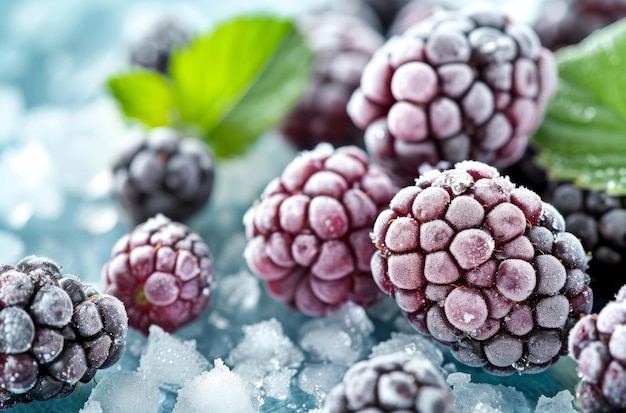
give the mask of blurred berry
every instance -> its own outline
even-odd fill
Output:
[[[165,17],[155,22],[153,26],[137,40],[131,49],[130,64],[159,72],[163,74],[168,74],[168,69],[170,58],[174,49],[183,45],[192,37],[190,32],[179,19],[169,17]]]
[[[301,152],[285,169],[282,174],[267,185],[260,199],[253,204],[244,217],[248,243],[244,253],[248,266],[265,282],[269,294],[306,314],[320,316],[338,308],[348,300],[365,307],[381,296],[372,279],[369,262],[375,250],[368,236],[377,214],[388,205],[397,188],[381,168],[370,164],[364,151],[354,146],[334,148],[329,144],[320,144],[314,150]]]
[[[446,9],[452,9],[445,2],[436,0],[411,0],[402,7],[395,16],[389,29],[389,36],[398,35],[403,33],[412,26],[430,17],[437,12]]]
[[[418,176],[418,170],[424,164],[434,165],[442,160],[450,162],[473,159],[499,166],[512,164],[523,155],[529,137],[542,121],[547,101],[556,88],[558,80],[554,58],[550,51],[542,47],[536,34],[527,25],[513,22],[505,15],[490,9],[467,8],[460,11],[441,11],[412,26],[401,35],[393,36],[374,55],[363,71],[360,85],[349,101],[348,112],[355,124],[365,130],[365,145],[373,160],[381,164],[392,173],[399,184],[406,185]]]
[[[109,367],[117,362],[125,350],[125,340],[128,326],[127,315],[122,303],[114,297],[96,292],[91,286],[84,285],[74,276],[62,276],[58,266],[47,258],[28,256],[15,266],[7,265],[0,266],[0,410],[33,401],[64,397],[72,393],[78,382],[88,383],[94,376],[97,370]]]
[[[390,208],[380,213],[374,226],[372,237],[379,252],[373,256],[371,265],[374,279],[381,290],[394,298],[402,311],[416,330],[450,346],[455,357],[465,364],[480,367],[493,374],[532,373],[544,370],[566,352],[568,331],[580,315],[591,311],[593,296],[586,271],[588,258],[578,239],[564,230],[565,222],[555,208],[541,200],[537,194],[528,189],[516,186],[492,167],[476,161],[465,161],[446,171],[432,170],[423,174],[414,185],[401,189],[390,202]]]
[[[214,171],[213,162],[207,146],[201,141],[195,138],[187,137],[181,138],[173,129],[163,127],[150,130],[146,138],[133,145],[120,154],[113,167],[114,185],[114,192],[135,226],[160,212],[176,221],[184,221],[204,207],[208,201],[213,190]]]
[[[199,235],[183,224],[172,221],[161,214],[157,214],[118,240],[112,250],[112,258],[104,265],[102,273],[108,292],[117,297],[125,304],[128,314],[130,326],[147,335],[150,325],[154,324],[171,333],[197,318],[209,304],[216,284],[216,277],[210,252],[206,244]]]

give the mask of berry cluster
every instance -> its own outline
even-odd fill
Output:
[[[158,325],[168,332],[172,332],[195,319],[209,304],[216,284],[216,277],[209,248],[199,235],[180,223],[172,221],[161,214],[157,214],[118,240],[112,250],[112,259],[103,266],[102,273],[108,292],[117,297],[125,304],[128,314],[130,326],[147,335],[151,324]]]
[[[441,375],[428,360],[420,356],[411,356],[403,352],[397,352],[378,356],[368,360],[361,361],[351,366],[345,374],[342,382],[333,388],[326,397],[324,411],[330,413],[373,412],[440,413],[453,412],[452,398],[447,385]]]
[[[372,279],[369,262],[374,250],[369,233],[378,213],[385,207],[398,189],[380,167],[370,164],[365,152],[354,146],[334,148],[329,144],[320,144],[313,150],[303,152],[288,165],[280,176],[270,182],[257,202],[249,209],[244,218],[248,242],[244,254],[249,267],[265,281],[269,294],[307,314],[322,315],[348,301],[363,305],[371,304],[380,295]]]
[[[75,276],[62,276],[58,266],[48,259],[30,256],[20,261],[17,265],[0,265],[0,410],[9,408],[18,404],[66,396],[72,393],[78,382],[90,382],[97,370],[109,367],[118,361],[125,349],[125,339],[128,326],[126,312],[121,302],[114,297],[99,293],[89,286],[81,284]]]
[[[577,390],[577,399],[584,412],[588,413],[611,412],[617,413],[626,411],[626,284],[618,293],[614,301],[609,302],[598,314],[588,315],[580,319],[570,332],[569,341],[569,353],[576,360],[579,374],[583,378]]]
[[[114,193],[135,224],[141,223],[158,213],[162,213],[176,221],[183,221],[197,212],[207,203],[212,191],[214,176],[213,162],[209,154],[209,148],[197,138],[181,138],[174,129],[163,127],[150,130],[147,138],[128,148],[121,154],[113,167],[114,183]]]
[[[534,31],[525,24],[515,23],[496,10],[468,9],[457,11],[440,11],[416,24],[400,35],[392,37],[375,54],[363,71],[360,87],[353,95],[348,105],[348,112],[356,125],[365,129],[365,144],[372,158],[392,172],[400,183],[409,184],[418,174],[419,169],[424,163],[434,165],[442,160],[450,162],[472,159],[500,166],[511,164],[523,155],[529,137],[541,122],[547,101],[557,86],[556,66],[552,53],[543,47]]]
[[[315,55],[312,78],[304,95],[296,106],[283,122],[280,128],[281,133],[300,150],[311,149],[321,142],[329,142],[335,146],[358,145],[362,142],[363,132],[353,124],[346,111],[346,107],[351,95],[358,86],[363,69],[373,54],[383,43],[383,37],[364,22],[354,17],[337,13],[325,13],[325,14],[304,16],[299,21],[299,26],[308,40],[308,44]]]
[[[451,346],[453,355],[460,361],[469,365],[482,367],[493,374],[511,374],[515,372],[534,372],[544,370],[563,353],[568,332],[581,313],[589,313],[592,305],[592,295],[586,270],[588,258],[578,239],[564,230],[565,222],[555,208],[541,201],[540,197],[530,190],[516,186],[492,167],[476,161],[465,161],[446,171],[432,170],[422,175],[413,186],[403,187],[392,200],[389,208],[379,215],[374,226],[372,237],[379,252],[372,257],[372,273],[380,289],[394,298],[402,311],[417,330]]]

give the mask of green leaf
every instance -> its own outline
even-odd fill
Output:
[[[171,58],[170,72],[174,85],[175,100],[181,122],[200,128],[203,132],[205,141],[211,146],[217,157],[226,157],[242,153],[265,131],[278,123],[296,103],[304,91],[309,80],[313,56],[304,39],[291,20],[265,16],[245,16],[226,21],[209,34],[196,38],[186,47],[177,50]]]
[[[110,91],[117,101],[123,113],[128,117],[138,120],[150,127],[164,126],[170,123],[170,113],[174,105],[174,96],[172,87],[167,79],[158,73],[147,71],[134,71],[109,78],[107,84]]]
[[[595,32],[578,45],[562,49],[556,53],[560,83],[556,94],[549,103],[543,123],[533,138],[533,143],[537,145],[539,152],[539,162],[547,169],[550,176],[557,179],[575,180],[576,184],[584,188],[605,190],[614,194],[626,194],[626,19]]]

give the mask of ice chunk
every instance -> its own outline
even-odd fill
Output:
[[[17,263],[24,255],[25,245],[21,238],[20,238],[13,233],[12,232],[0,231],[0,246],[3,246],[0,249],[0,263],[11,263],[9,264]]]
[[[256,307],[259,301],[261,294],[261,288],[259,284],[259,279],[246,270],[242,270],[236,274],[229,275],[220,280],[220,293],[216,301],[215,307],[224,312],[230,314],[242,311],[248,311]]]
[[[416,334],[409,334],[397,332],[392,332],[390,339],[379,343],[373,347],[369,359],[380,355],[393,353],[397,351],[403,351],[410,355],[421,355],[432,362],[437,367],[442,365],[444,358],[441,350],[431,341],[424,336]]]
[[[540,396],[534,413],[550,413],[554,412],[565,413],[574,413],[578,412],[573,406],[574,396],[567,390],[562,390],[555,395],[554,397]]]
[[[471,375],[464,373],[452,373],[447,377],[447,381],[452,387],[452,396],[455,401],[455,409],[460,412],[483,413],[531,413],[532,411],[527,402],[523,394],[513,388],[499,384],[495,385],[471,382]]]
[[[284,368],[299,368],[305,357],[297,347],[283,332],[282,324],[273,318],[251,325],[243,326],[244,336],[237,346],[231,350],[226,361],[232,367],[234,372],[263,390],[266,383],[266,376]]]
[[[79,413],[103,413],[102,407],[101,407],[99,402],[94,400],[88,400],[85,404],[80,410]]]
[[[215,359],[214,368],[197,376],[183,387],[178,393],[173,413],[201,412],[222,413],[236,412],[241,413],[257,413],[259,404],[258,397],[253,386],[236,374],[230,371],[221,359]]]
[[[186,381],[191,379],[205,370],[209,367],[209,362],[196,349],[195,340],[183,341],[167,333],[160,326],[152,325],[149,330],[148,343],[145,351],[139,361],[139,371],[158,382],[160,386],[174,391],[183,386]]]
[[[328,392],[337,384],[341,381],[348,367],[344,365],[329,363],[310,363],[305,366],[299,374],[297,378],[297,382],[298,386],[302,391],[315,397],[318,406],[321,406]]]
[[[80,411],[84,413],[92,413],[99,412],[96,405],[99,404],[102,413],[132,412],[135,413],[153,413],[159,411],[159,405],[160,393],[157,382],[151,375],[140,372],[120,371],[116,371],[104,375],[98,382],[92,391],[88,400],[85,405],[85,409]]]
[[[299,333],[300,338],[299,343],[302,349],[310,353],[313,359],[320,361],[325,361],[348,366],[365,356],[371,347],[372,339],[370,335],[374,329],[373,324],[362,307],[349,302],[338,311],[325,317],[309,321],[302,326]]]
[[[292,377],[296,374],[296,369],[282,368],[280,369],[269,373],[263,380],[263,388],[265,392],[265,397],[270,397],[279,400],[285,400],[288,396]]]

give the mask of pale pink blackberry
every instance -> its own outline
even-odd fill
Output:
[[[402,311],[417,330],[451,346],[453,355],[464,364],[481,367],[494,374],[542,371],[566,352],[568,331],[579,317],[592,309],[592,295],[586,270],[588,259],[579,240],[566,231],[563,218],[551,205],[542,202],[539,196],[530,190],[516,186],[494,168],[476,161],[465,161],[446,171],[432,170],[422,175],[414,185],[401,189],[390,203],[390,208],[380,213],[374,226],[372,238],[379,252],[372,257],[372,273],[380,289],[394,298]]]
[[[72,393],[78,382],[87,383],[93,378],[97,370],[109,367],[118,361],[125,349],[125,341],[128,325],[126,312],[123,305],[117,298],[104,294],[100,294],[88,285],[83,285],[76,276],[61,275],[59,267],[49,259],[29,256],[15,265],[0,265],[0,411],[30,401],[64,397]]]
[[[377,356],[371,359],[358,362],[349,368],[345,374],[342,381],[330,391],[326,398],[323,411],[329,413],[375,412],[379,413],[390,412],[419,413],[448,413],[453,411],[453,401],[448,386],[438,370],[434,367],[430,361],[420,356],[410,356],[405,351]]]
[[[588,413],[611,412],[618,413],[626,411],[626,285],[618,293],[615,300],[611,301],[597,314],[587,315],[579,320],[572,329],[569,336],[569,354],[577,363],[577,368],[581,381],[577,390],[577,399],[584,412]]]
[[[380,295],[371,275],[369,261],[375,250],[369,238],[369,233],[378,213],[387,205],[397,189],[385,172],[378,166],[370,165],[366,153],[353,145],[335,149],[329,144],[320,144],[314,150],[301,152],[285,169],[280,176],[270,182],[260,197],[247,212],[244,219],[248,241],[244,254],[248,265],[266,284],[269,294],[302,312],[311,315],[323,315],[349,301],[365,306],[374,302]]]
[[[147,335],[151,324],[156,324],[168,332],[172,332],[195,319],[209,305],[216,283],[216,277],[209,248],[199,235],[183,224],[173,221],[161,214],[158,214],[119,239],[112,249],[112,257],[103,267],[102,274],[109,293],[117,297],[125,304],[128,314],[130,326]]]
[[[311,149],[321,142],[329,142],[335,146],[350,145],[362,145],[364,132],[355,126],[345,110],[351,95],[358,86],[363,69],[373,54],[384,42],[383,37],[363,21],[351,16],[338,13],[325,13],[305,16],[299,19],[298,25],[304,34],[315,57],[312,76],[305,94],[293,110],[285,119],[279,129],[283,135],[299,149]]]
[[[543,47],[534,31],[525,24],[515,23],[506,15],[491,9],[467,8],[459,11],[441,11],[412,26],[402,34],[392,37],[375,54],[363,71],[360,87],[352,96],[348,106],[348,112],[355,124],[365,130],[365,145],[373,160],[383,165],[394,174],[399,183],[408,184],[417,177],[419,168],[424,164],[436,165],[441,160],[451,162],[472,159],[499,166],[509,165],[521,157],[531,135],[542,121],[547,101],[556,88],[558,78],[553,54]]]

